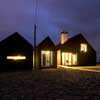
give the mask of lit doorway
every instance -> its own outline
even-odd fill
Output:
[[[51,51],[41,51],[41,66],[46,67],[52,66],[53,64],[53,52]]]
[[[77,54],[66,52],[62,52],[62,65],[77,65]]]

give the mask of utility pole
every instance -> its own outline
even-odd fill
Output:
[[[34,69],[36,69],[36,24],[34,24],[34,57],[33,55],[34,59]]]
[[[33,25],[34,29],[34,33],[33,37],[34,41],[34,55],[33,53],[34,57],[33,55],[34,59],[33,57],[34,61],[34,69],[36,69],[36,57],[37,59],[36,54],[36,39],[37,27],[37,23],[36,25],[37,21],[37,2],[38,4],[37,0],[34,0],[33,4],[34,2],[34,27]]]

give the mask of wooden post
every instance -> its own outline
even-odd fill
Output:
[[[37,27],[37,18],[38,6],[38,0],[34,0],[34,8],[35,6],[34,11],[34,37],[33,35],[34,39],[33,37],[34,41],[34,68],[36,71],[37,68],[37,66],[36,61],[37,63],[36,58],[37,60],[36,51],[37,53],[36,48],[36,39]]]
[[[34,26],[34,69],[36,69],[36,28],[37,28],[35,23]]]

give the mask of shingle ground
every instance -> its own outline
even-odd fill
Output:
[[[7,72],[0,73],[0,100],[100,100],[100,73],[83,71],[79,70],[67,69],[61,68],[57,68],[59,69],[46,69],[35,71],[27,70],[29,71],[23,70],[25,71]]]

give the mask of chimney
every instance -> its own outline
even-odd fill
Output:
[[[64,44],[68,39],[68,32],[61,32],[61,44]]]

